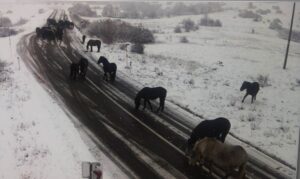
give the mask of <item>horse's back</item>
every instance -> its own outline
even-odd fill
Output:
[[[214,126],[223,130],[227,130],[229,128],[230,130],[231,125],[230,121],[228,119],[221,117],[219,118],[214,119],[216,120],[212,120],[213,125],[216,125]]]
[[[205,158],[212,160],[216,164],[222,167],[226,167],[230,166],[235,168],[240,166],[246,163],[248,159],[248,157],[246,152],[244,148],[238,145],[234,145],[223,143],[213,138],[204,138],[202,144],[201,141],[197,143],[202,151],[202,155],[203,154]]]

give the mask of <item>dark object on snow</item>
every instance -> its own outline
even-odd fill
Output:
[[[87,52],[89,49],[89,45],[91,49],[91,52],[94,51],[92,50],[93,46],[97,46],[98,48],[98,52],[100,52],[101,45],[101,41],[99,40],[92,40],[92,39],[88,41],[87,44],[86,49],[87,47]]]
[[[80,62],[79,60],[80,72],[80,76],[83,78],[85,78],[87,72],[88,66],[88,60],[85,58],[81,57]]]
[[[82,38],[82,44],[84,44],[85,43],[86,35],[83,35]]]
[[[157,111],[158,113],[160,109],[163,113],[165,100],[167,94],[167,90],[165,88],[161,87],[156,87],[152,88],[148,87],[146,87],[137,93],[137,94],[135,98],[135,108],[138,109],[140,105],[140,101],[142,97],[144,100],[144,106],[143,111],[146,107],[146,103],[148,103],[150,107],[151,111],[153,111],[152,106],[150,102],[150,100],[153,100],[158,98],[160,99],[160,103],[158,108]]]
[[[112,83],[115,79],[117,70],[117,65],[114,63],[109,63],[109,62],[104,56],[100,56],[100,57],[97,63],[98,64],[102,63],[103,65],[104,76],[103,79],[107,81],[108,81],[107,73],[109,73],[110,77],[110,81],[111,79]]]
[[[257,82],[249,83],[251,82],[244,81],[240,89],[240,91],[244,91],[242,90],[246,89],[246,93],[242,101],[242,103],[244,102],[245,98],[249,95],[253,96],[252,97],[252,101],[251,102],[252,104],[255,99],[256,101],[256,96],[259,90],[259,83]]]
[[[73,62],[70,66],[70,77],[72,80],[76,80],[77,76],[78,74],[79,76],[79,70],[80,66],[79,63],[75,63]]]
[[[222,142],[224,142],[227,135],[228,134],[231,127],[230,121],[227,119],[222,117],[211,120],[205,120],[201,122],[196,126],[192,132],[190,137],[187,142],[187,155],[191,151],[193,147],[197,140],[201,139],[205,137],[215,138]]]

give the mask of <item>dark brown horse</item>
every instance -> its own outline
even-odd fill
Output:
[[[101,41],[99,40],[94,40],[90,39],[87,43],[87,47],[86,45],[87,51],[89,50],[89,46],[90,48],[91,53],[93,50],[92,51],[93,46],[97,46],[98,50],[99,53],[100,51],[101,45]]]

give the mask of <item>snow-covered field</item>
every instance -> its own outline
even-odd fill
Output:
[[[126,178],[122,171],[100,151],[93,147],[93,143],[86,138],[83,132],[79,132],[73,122],[77,120],[67,110],[51,90],[47,90],[36,80],[31,72],[27,68],[16,52],[16,46],[21,37],[35,30],[35,27],[43,25],[52,11],[51,7],[46,5],[26,4],[0,4],[2,16],[10,18],[13,24],[18,21],[21,17],[29,20],[26,24],[12,28],[22,29],[22,33],[11,37],[0,38],[0,111],[1,115],[0,124],[0,179],[54,179],[68,179],[81,178],[82,173],[81,164],[84,161],[93,162],[97,161],[102,163],[104,168],[104,178]],[[45,13],[39,14],[38,11],[41,8],[45,9]],[[9,9],[13,13],[6,14]]]
[[[299,80],[300,62],[300,43],[291,42],[289,56],[286,70],[282,69],[287,42],[277,36],[277,32],[268,28],[270,23],[273,19],[278,18],[282,21],[283,27],[289,28],[292,6],[291,2],[282,2],[252,3],[257,7],[264,9],[272,9],[272,5],[279,6],[283,13],[279,15],[272,10],[270,14],[264,15],[261,22],[255,22],[251,19],[242,18],[238,16],[239,10],[247,8],[249,2],[227,2],[225,6],[231,8],[222,12],[209,14],[210,18],[222,21],[223,27],[210,27],[200,26],[199,30],[190,32],[174,33],[174,28],[187,18],[197,23],[204,15],[182,16],[157,19],[121,19],[136,25],[141,24],[145,27],[155,31],[156,43],[145,46],[145,55],[140,55],[129,53],[127,59],[125,51],[121,51],[118,44],[104,46],[101,53],[111,61],[117,63],[121,71],[142,86],[164,86],[168,91],[167,100],[191,110],[207,119],[211,119],[221,116],[228,118],[232,124],[231,132],[262,150],[283,160],[295,167],[297,160],[297,147],[300,113],[299,96],[300,86]],[[257,81],[258,76],[267,77],[267,87],[262,87],[257,96],[257,100],[252,104],[249,96],[243,104],[241,101],[245,93],[239,91],[243,81]],[[295,14],[294,29],[300,30],[300,12],[299,7]],[[180,38],[184,36],[188,39],[189,43],[180,43]],[[129,60],[132,64],[132,69],[125,68]],[[95,20],[95,18],[83,17],[86,19]],[[97,53],[94,58],[100,58]],[[202,120],[200,118],[195,124]]]

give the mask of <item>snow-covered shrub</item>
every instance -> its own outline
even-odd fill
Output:
[[[279,37],[285,40],[287,40],[289,35],[289,29],[284,28],[277,31],[279,32]],[[292,33],[291,37],[291,41],[298,42],[299,44],[300,40],[300,31],[297,31],[293,30]]]
[[[154,71],[155,71],[157,76],[163,76],[163,72],[157,67],[155,67]]]
[[[45,13],[45,10],[41,8],[41,9],[38,10],[38,13],[41,14]]]
[[[217,19],[218,20],[214,20],[210,18],[206,15],[202,18],[201,17],[200,24],[202,26],[210,26],[221,27],[222,25],[221,21]]]
[[[193,31],[198,29],[194,22],[195,21],[193,21],[190,19],[185,19],[181,22],[183,26],[183,27],[187,33],[188,32]]]
[[[14,24],[16,26],[20,26],[25,24],[29,21],[27,19],[21,18],[20,17],[19,21]]]
[[[180,26],[176,26],[174,29],[174,32],[177,33],[181,33],[182,31],[181,32],[181,27]]]
[[[240,16],[238,17],[245,18],[251,18],[255,21],[261,21],[262,19],[261,15],[258,14],[253,12],[254,11],[248,10],[241,10],[238,15]]]
[[[6,37],[10,36],[15,35],[18,33],[16,30],[9,28],[8,28],[4,27],[6,28],[0,27],[0,37]]]
[[[89,5],[87,4],[83,4],[80,3],[73,5],[70,9],[71,12],[78,15],[83,16],[92,17],[96,17],[97,15],[97,13],[91,9]]]
[[[12,26],[12,24],[11,20],[7,17],[2,17],[0,20],[0,27],[7,27]]]
[[[126,22],[124,22],[120,20],[115,20],[107,19],[105,20],[95,21],[88,25],[87,29],[87,33],[91,36],[96,36],[102,39],[105,43],[122,42],[130,42],[138,44],[153,43],[154,41],[154,37],[153,33],[149,30],[140,26],[137,27],[130,24]]]
[[[252,122],[255,121],[255,115],[254,115],[251,113],[247,115],[249,116],[246,117],[246,119],[248,122]]]
[[[7,63],[0,60],[0,83],[6,81],[8,79],[7,72],[6,67],[7,69],[8,64]]]
[[[262,10],[264,9],[259,9],[255,11],[257,12],[256,13],[263,15],[265,15],[272,12],[271,11],[270,9]]]
[[[144,45],[139,43],[135,44],[134,43],[131,47],[131,52],[138,53],[139,54],[143,54],[144,52]]]
[[[276,10],[276,13],[281,14],[282,12],[279,6],[272,6],[273,9]]]
[[[184,36],[180,38],[180,42],[183,43],[188,43],[189,42],[186,36]]]
[[[296,79],[296,86],[300,86],[300,79]]]
[[[274,20],[270,23],[269,28],[274,30],[278,30],[282,29],[282,23],[280,19],[276,18],[277,19],[272,19]]]
[[[261,87],[271,86],[270,82],[269,84],[270,78],[269,80],[269,75],[265,75],[259,74],[256,79],[260,86]]]

